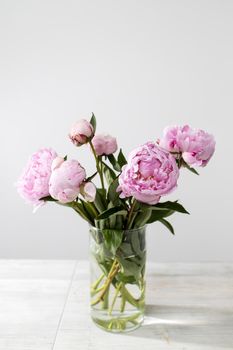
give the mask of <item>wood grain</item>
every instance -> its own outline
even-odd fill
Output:
[[[0,261],[0,350],[43,350],[52,349],[60,315],[63,309],[65,299],[71,279],[72,273],[75,266],[75,262],[67,261]]]
[[[76,266],[74,261],[0,261],[0,350],[45,350],[49,349],[53,350],[103,350],[107,349],[116,350],[122,349],[133,350],[141,349],[150,350],[221,350],[233,349],[233,263],[168,264],[147,264],[147,307],[144,325],[139,329],[133,332],[125,334],[110,334],[99,329],[91,322],[89,314],[89,267],[87,261],[78,261]]]

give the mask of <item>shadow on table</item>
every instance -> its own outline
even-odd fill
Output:
[[[211,308],[187,306],[147,305],[146,310],[146,316],[143,326],[131,333],[128,333],[129,336],[138,337],[151,338],[163,340],[168,343],[174,342],[196,344],[212,346],[215,348],[221,347],[226,348],[233,349],[233,314],[232,310],[223,310]]]

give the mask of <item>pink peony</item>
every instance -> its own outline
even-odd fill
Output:
[[[17,189],[19,194],[27,201],[33,203],[36,207],[43,203],[43,201],[40,201],[41,198],[49,195],[49,180],[51,173],[51,165],[54,159],[57,155],[54,149],[44,148],[33,154],[27,164],[24,170],[17,183]]]
[[[92,141],[95,151],[98,156],[107,155],[113,154],[117,149],[118,148],[116,138],[109,135],[95,135],[92,140]]]
[[[74,160],[68,160],[61,162],[60,156],[57,162],[55,158],[54,163],[55,167],[51,175],[49,183],[49,192],[52,197],[62,203],[68,203],[74,201],[77,197],[80,191],[80,187],[86,176],[86,173],[78,161]]]
[[[163,148],[170,152],[178,153],[182,152],[188,148],[190,136],[191,136],[191,128],[187,125],[182,127],[176,126],[169,126],[165,128],[163,132],[163,136],[159,141],[159,145]]]
[[[139,201],[150,204],[156,204],[159,200],[161,196],[167,194],[176,187],[179,174],[179,170],[174,157],[168,152],[162,149],[156,144],[152,142],[149,142],[132,151],[129,157],[128,164],[123,167],[121,175],[119,177],[119,186],[117,191],[122,193],[120,195],[121,198],[133,196],[135,198]]]
[[[174,126],[168,127],[164,129],[163,137],[159,141],[159,145],[170,152],[178,153],[182,154],[184,161],[188,164],[192,166],[206,166],[213,154],[215,149],[215,141],[213,136],[200,129],[192,129],[190,126],[186,125],[182,127],[178,126]]]
[[[91,182],[86,182],[82,184],[80,188],[80,192],[84,198],[87,202],[93,202],[95,200],[96,194],[96,189],[95,185]]]
[[[192,166],[202,166],[202,167],[206,166],[214,153],[215,149],[215,142],[214,137],[210,134],[209,134],[202,130],[197,130],[195,134],[194,140],[192,141],[188,150],[182,153],[182,156],[185,162]]]
[[[65,161],[63,157],[61,157],[57,156],[53,161],[51,167],[51,169],[52,171],[56,169]]]
[[[81,119],[81,120],[75,123],[72,127],[70,131],[69,136],[71,140],[76,146],[80,146],[88,142],[92,138],[94,134],[94,130],[91,124],[87,120],[83,119]]]

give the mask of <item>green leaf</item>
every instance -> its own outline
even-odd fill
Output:
[[[118,178],[114,179],[116,180],[113,180],[109,187],[108,191],[108,195],[107,196],[109,201],[116,205],[119,204],[119,192],[118,194],[117,189],[119,185],[119,183]]]
[[[119,206],[115,206],[117,207],[110,208],[101,213],[97,218],[97,220],[99,220],[106,219],[113,215],[125,215],[125,216],[127,215],[127,211],[121,208],[123,207]]]
[[[133,231],[131,239],[131,245],[133,250],[136,255],[136,256],[141,257],[143,252],[142,253],[141,246],[140,237],[141,239],[139,231],[135,230],[136,231]]]
[[[92,115],[92,116],[90,120],[90,124],[91,124],[94,130],[94,134],[96,130],[96,118],[93,112]]]
[[[157,203],[156,205],[152,205],[140,202],[138,202],[139,211],[145,211],[149,209],[150,209],[154,211],[157,210],[155,211],[159,211],[163,210],[165,211],[168,209],[166,208],[161,208],[157,207]]]
[[[182,159],[181,165],[185,168],[187,169],[191,172],[197,175],[199,175],[199,173],[192,167],[191,167]]]
[[[127,242],[123,242],[120,246],[119,248],[121,253],[120,252],[120,256],[125,257],[135,256],[135,252],[134,252],[132,247],[131,244],[132,243]]]
[[[174,212],[173,210],[161,209],[163,210],[153,210],[151,211],[151,215],[147,222],[147,224],[149,224],[159,220],[163,218],[171,216]]]
[[[122,241],[123,233],[123,232],[124,231],[120,230],[105,229],[102,231],[104,239],[104,243],[107,249],[114,255],[116,254],[116,252]]]
[[[82,209],[82,211],[84,214],[88,219],[91,223],[93,225],[94,225],[94,221],[95,215],[90,209],[90,207],[89,207],[87,202],[81,201]]]
[[[115,173],[106,163],[102,161],[104,173],[106,180],[109,186],[112,183],[116,178],[117,177]]]
[[[94,203],[99,212],[102,212],[106,210],[105,200],[106,196],[106,192],[99,188],[96,189],[96,194],[95,198]]]
[[[109,161],[115,170],[119,172],[121,171],[121,167],[119,163],[117,161],[114,155],[112,154],[108,155],[107,156],[107,157]]]
[[[64,161],[68,160],[67,159],[67,154],[64,158]]]
[[[70,202],[72,203],[68,203],[64,205],[72,208],[85,220],[90,224],[93,225],[93,223],[89,216],[86,212],[82,204],[80,203],[74,202]]]
[[[86,178],[85,182],[88,182],[92,180],[98,173],[99,172],[96,172],[90,176]]]
[[[134,277],[136,283],[139,283],[139,280],[144,272],[145,266],[146,257],[145,242],[145,233],[140,230],[135,230],[130,234],[123,238],[123,242],[120,246],[117,251],[117,258],[121,264],[123,268],[123,273],[127,278],[130,277],[132,281]]]
[[[119,281],[124,283],[125,284],[136,284],[137,282],[134,276],[132,275],[127,276],[123,273],[122,272],[118,272],[116,276],[116,279]]]
[[[131,259],[129,259],[118,257],[118,261],[119,260],[121,265],[123,269],[123,274],[128,277],[130,276],[134,277],[137,282],[140,277],[141,271],[141,270],[136,262]]]
[[[169,201],[161,203],[158,203],[150,208],[153,210],[157,210],[157,208],[161,209],[165,208],[166,209],[170,209],[174,211],[182,213],[189,214],[189,212],[180,204],[176,202],[178,201],[173,202]]]
[[[134,220],[134,224],[133,227],[136,228],[142,227],[147,223],[150,218],[151,214],[151,209],[149,208],[146,210],[142,210],[144,211],[139,212]]]
[[[118,156],[117,161],[121,168],[128,163],[127,162],[127,161],[122,151],[122,149],[120,149]]]
[[[199,173],[195,170],[196,169],[189,166],[186,166],[187,169],[191,172],[197,175],[199,175]]]
[[[118,229],[122,229],[124,224],[124,220],[125,218],[121,215],[116,215],[116,219],[115,228]]]
[[[92,203],[86,202],[80,199],[79,199],[85,211],[92,222],[93,226],[94,224],[94,219],[98,216],[98,212],[97,211]]]
[[[123,270],[122,273],[125,277],[129,278],[133,281],[133,278],[138,285],[139,281],[143,274],[145,269],[146,256],[146,252],[144,249],[140,250],[139,244],[137,249],[140,251],[136,252],[135,252],[133,248],[132,254],[130,251],[126,251],[122,250],[122,245],[118,248],[117,254],[117,258],[120,263]],[[127,256],[128,252],[129,253],[131,254]]]
[[[108,218],[109,228],[114,229],[118,229],[118,227],[116,227],[116,215],[113,215]],[[108,205],[108,209],[115,207],[113,206],[115,205],[111,202],[109,202]]]
[[[167,227],[170,232],[174,235],[175,234],[173,226],[167,221],[168,220],[163,219],[158,220],[165,226]]]

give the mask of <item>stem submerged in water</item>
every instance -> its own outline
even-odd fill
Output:
[[[142,301],[141,298],[137,299],[133,297],[133,296],[128,290],[123,282],[121,282],[118,284],[113,284],[113,281],[117,274],[120,270],[120,265],[116,258],[113,263],[103,285],[97,289],[100,283],[103,279],[103,273],[93,285],[97,288],[91,288],[91,296],[95,295],[98,293],[100,293],[98,297],[91,302],[91,306],[97,305],[101,300],[103,303],[101,307],[105,309],[108,308],[108,297],[109,291],[111,284],[113,285],[116,290],[111,306],[109,310],[109,315],[111,315],[114,306],[119,292],[121,293],[121,301],[120,312],[124,312],[126,302],[127,302],[136,308],[140,307]],[[143,292],[142,295],[143,297]]]
[[[103,289],[102,289],[100,294],[97,298],[97,299],[91,302],[91,304],[92,306],[97,304],[101,301],[103,301],[103,298],[109,287],[113,279],[119,270],[119,264],[116,259],[115,259],[110,270],[105,282]]]
[[[122,282],[120,282],[116,289],[116,290],[111,306],[109,309],[108,314],[111,315],[113,310],[113,308],[115,304],[116,300],[122,285]]]
[[[94,259],[90,260],[96,265],[91,268],[94,273],[98,272],[96,281],[92,284],[91,303],[91,314],[94,322],[106,330],[114,332],[120,332],[126,330],[136,329],[143,321],[145,296],[145,282],[144,278],[145,272],[145,228],[135,231],[125,230],[125,234],[117,249],[113,254],[108,243],[101,234],[101,229],[98,236],[92,235],[91,249]],[[136,210],[136,202],[127,217],[129,226],[131,224]]]

